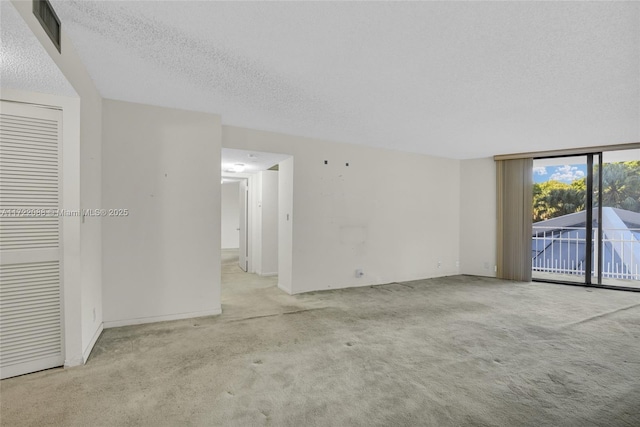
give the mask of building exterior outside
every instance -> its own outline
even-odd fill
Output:
[[[539,273],[548,273],[578,276],[585,276],[586,244],[586,210],[547,220],[534,223],[532,229],[532,265],[534,277]],[[605,206],[602,210],[602,274],[602,278],[636,281],[640,284],[640,213]],[[592,262],[592,275],[596,276],[598,254],[597,235],[598,231],[597,216],[597,209],[594,209],[593,239]]]

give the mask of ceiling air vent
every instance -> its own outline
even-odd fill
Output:
[[[33,0],[33,12],[52,41],[59,52],[61,52],[61,23],[48,0]]]

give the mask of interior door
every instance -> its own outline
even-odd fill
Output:
[[[0,377],[5,378],[62,365],[64,361],[63,342],[61,275],[60,219],[58,214],[60,194],[61,111],[44,107],[0,101]]]
[[[239,187],[239,211],[240,215],[239,226],[239,265],[242,270],[246,272],[248,269],[248,195],[248,185],[247,180],[241,180]]]

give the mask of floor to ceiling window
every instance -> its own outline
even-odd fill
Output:
[[[627,150],[592,153],[579,156],[534,159],[533,168],[533,193],[531,246],[532,250],[532,276],[534,280],[570,283],[629,289],[640,289],[640,150]]]
[[[601,283],[607,285],[640,288],[640,150],[603,152],[603,162],[601,180],[602,185],[601,200],[602,209],[601,222],[602,250],[599,255],[599,262],[601,266]]]

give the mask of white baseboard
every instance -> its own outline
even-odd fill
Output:
[[[268,277],[277,276],[278,274],[277,272],[274,272],[270,273],[257,273],[259,276],[264,277]]]
[[[284,287],[279,283],[278,283],[277,287],[281,290],[285,292],[290,295],[292,295],[292,294],[291,290]]]
[[[84,363],[83,357],[79,357],[77,358],[69,359],[65,359],[64,364],[64,368],[68,368],[83,365]]]
[[[217,315],[222,313],[221,307],[216,309],[197,312],[183,313],[167,315],[146,317],[111,321],[104,321],[104,328],[113,328],[117,327],[135,325],[158,322],[184,319]]]
[[[88,360],[89,356],[104,328],[104,324],[102,323],[101,323],[95,333],[86,349],[84,350],[83,355],[83,359],[82,363],[84,364]]]

